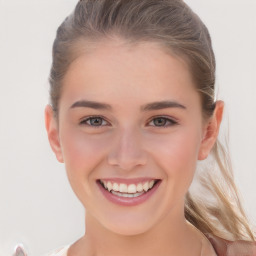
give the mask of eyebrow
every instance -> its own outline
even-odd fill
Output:
[[[140,108],[142,112],[148,111],[159,110],[169,108],[176,108],[185,109],[187,108],[183,105],[175,101],[164,100],[166,101],[161,101],[149,103],[144,105]],[[80,100],[71,105],[70,109],[75,108],[83,107],[101,110],[110,110],[111,112],[112,108],[111,105],[104,103],[97,102],[93,101],[84,100]]]

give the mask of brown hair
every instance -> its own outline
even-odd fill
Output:
[[[212,116],[215,106],[214,96],[215,76],[215,59],[208,30],[199,17],[181,0],[80,0],[72,14],[68,16],[58,29],[56,38],[53,47],[53,61],[49,80],[51,85],[50,90],[51,103],[56,116],[58,115],[58,105],[61,95],[62,81],[72,61],[79,55],[82,41],[84,51],[87,46],[92,45],[100,40],[116,37],[122,38],[130,44],[144,42],[156,42],[163,46],[169,53],[185,59],[189,66],[197,89],[201,96],[203,114],[206,119]],[[204,173],[200,173],[198,181],[202,189],[207,190],[208,198],[202,198],[192,191],[188,192],[186,196],[185,211],[185,218],[204,233],[214,235],[231,240],[237,240],[241,239],[254,240],[254,235],[251,230],[239,200],[227,154],[218,140],[212,151],[212,163],[217,163],[216,167],[204,168]]]

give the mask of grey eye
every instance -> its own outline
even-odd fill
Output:
[[[89,119],[90,123],[90,125],[94,126],[98,126],[102,125],[102,118],[98,117],[94,118],[91,118]]]
[[[167,120],[164,118],[155,118],[153,121],[156,126],[162,126],[166,124]]]
[[[99,116],[92,116],[90,117],[85,119],[80,122],[81,126],[82,125],[94,127],[99,127],[107,125],[107,122],[104,120],[105,119]]]
[[[157,117],[153,119],[152,120],[150,123],[153,122],[153,125],[157,127],[166,127],[171,126],[177,124],[177,122],[171,119],[164,117]]]

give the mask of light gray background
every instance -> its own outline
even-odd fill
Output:
[[[64,244],[71,243],[84,233],[84,210],[71,191],[65,173],[64,166],[58,163],[50,149],[44,127],[44,108],[48,100],[48,84],[47,80],[51,62],[51,48],[57,27],[61,22],[73,9],[77,0],[1,0],[0,5],[0,116],[0,256],[11,255],[15,243],[21,242],[28,248],[30,255],[41,255]],[[243,199],[244,205],[249,216],[255,225],[256,219],[256,166],[255,162],[256,156],[256,61],[256,0],[187,0],[186,2],[196,11],[209,28],[212,38],[217,60],[217,84],[220,88],[218,97],[226,102],[225,120],[222,132],[226,133],[228,126],[235,178]]]

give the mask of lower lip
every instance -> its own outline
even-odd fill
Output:
[[[134,206],[142,203],[149,199],[156,191],[158,188],[161,182],[160,179],[154,186],[153,188],[141,195],[137,197],[122,197],[115,195],[108,191],[101,185],[99,181],[97,181],[99,188],[105,197],[110,201],[116,204],[122,205],[125,206]]]

